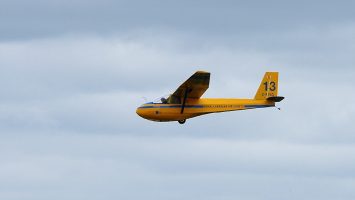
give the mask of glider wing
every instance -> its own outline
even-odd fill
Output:
[[[201,97],[209,87],[210,76],[210,72],[198,71],[195,73],[181,85],[178,88],[173,94],[173,96],[183,98],[195,98],[197,99]]]

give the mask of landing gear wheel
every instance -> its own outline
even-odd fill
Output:
[[[178,121],[180,124],[184,124],[186,121],[186,119],[182,120],[178,120]]]

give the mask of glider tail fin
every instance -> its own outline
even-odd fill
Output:
[[[279,101],[279,98],[276,98],[278,94],[278,72],[266,72],[261,82],[256,94],[254,98],[256,100],[269,100],[277,102],[278,99]],[[281,101],[283,98],[280,100]]]

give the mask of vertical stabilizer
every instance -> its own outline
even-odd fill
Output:
[[[264,100],[270,97],[276,97],[278,94],[278,72],[266,72],[261,82],[257,92],[254,98],[254,99],[259,100]]]

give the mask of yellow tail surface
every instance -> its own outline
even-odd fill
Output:
[[[276,97],[278,94],[278,72],[266,72],[262,80],[258,90],[254,98],[254,99],[259,100],[264,100],[270,97]]]

